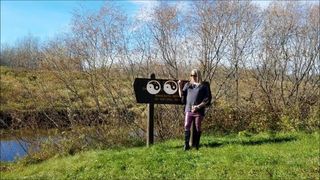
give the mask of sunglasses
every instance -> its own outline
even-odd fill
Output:
[[[193,74],[189,75],[192,77],[197,77],[197,75]]]

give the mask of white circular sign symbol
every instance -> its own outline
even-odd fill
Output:
[[[178,89],[177,83],[175,81],[171,80],[167,81],[166,81],[164,85],[164,90],[166,93],[171,95],[172,94],[176,93]]]
[[[152,80],[147,83],[147,87],[146,87],[148,92],[151,94],[155,94],[159,93],[161,89],[160,87],[160,83],[158,81]]]

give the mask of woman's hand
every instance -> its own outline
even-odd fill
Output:
[[[182,81],[180,80],[178,80],[178,86],[181,87],[182,87]]]
[[[182,95],[182,87],[183,89],[182,85],[182,81],[180,80],[178,80],[178,84],[179,96],[181,99]]]
[[[191,112],[193,112],[193,113],[200,109],[199,105],[193,105],[192,108]]]

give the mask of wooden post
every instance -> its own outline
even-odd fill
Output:
[[[148,106],[148,113],[147,130],[147,145],[146,143],[147,147],[148,147],[154,143],[154,103],[149,103]],[[150,76],[150,79],[155,79],[155,75],[153,72]]]

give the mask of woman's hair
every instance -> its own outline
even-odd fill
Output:
[[[197,75],[197,78],[198,82],[196,83],[202,83],[202,78],[200,70],[196,69],[194,69],[192,70],[190,75],[193,74]],[[191,83],[193,80],[193,78],[191,78]]]

